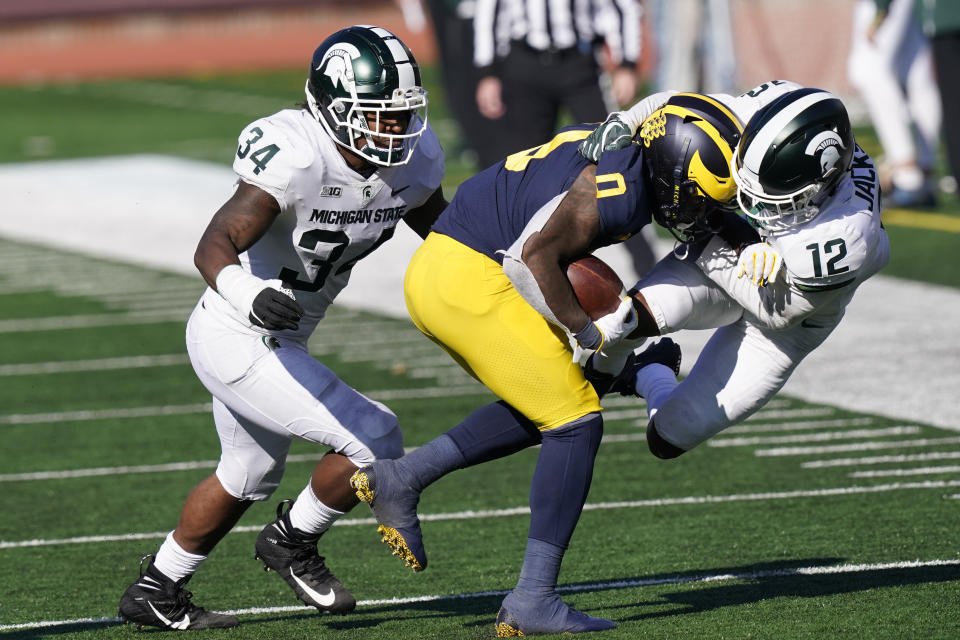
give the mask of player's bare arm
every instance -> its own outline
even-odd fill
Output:
[[[220,208],[214,215],[199,241],[194,258],[194,263],[208,284],[216,289],[216,277],[225,266],[232,264],[239,264],[239,254],[245,251],[257,241],[266,231],[280,212],[280,208],[275,198],[259,188],[240,180],[235,192]]]
[[[588,253],[600,230],[600,220],[596,196],[595,165],[588,165],[583,170],[543,228],[529,237],[523,247],[522,258],[536,280],[546,303],[559,322],[572,331],[577,331],[591,320],[579,305],[563,268],[566,264]]]
[[[423,205],[409,211],[404,215],[403,219],[406,224],[422,238],[426,238],[433,224],[448,204],[442,192],[442,187],[439,187],[428,199]]]
[[[244,271],[240,266],[238,257],[264,235],[280,211],[279,203],[262,189],[241,181],[233,195],[216,213],[201,238],[194,256],[195,264],[208,284],[250,319],[253,324],[271,330],[296,329],[304,311],[295,300],[269,286],[267,282]]]

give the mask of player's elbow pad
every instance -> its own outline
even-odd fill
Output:
[[[649,450],[655,456],[661,459],[673,459],[685,453],[685,450],[679,448],[663,439],[657,430],[652,419],[648,424],[646,434],[646,438]]]

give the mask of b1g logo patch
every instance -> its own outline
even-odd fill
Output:
[[[342,193],[342,187],[339,186],[323,185],[320,191],[320,197],[326,197],[337,198],[341,197]]]

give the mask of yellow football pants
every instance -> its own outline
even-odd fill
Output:
[[[547,321],[519,295],[497,262],[445,235],[431,233],[412,258],[406,272],[404,288],[407,309],[414,323],[422,332],[441,346],[470,374],[532,421],[541,430],[556,428],[601,408],[594,388],[584,377],[581,367],[574,362],[565,332]]]

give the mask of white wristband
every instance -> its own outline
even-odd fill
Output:
[[[237,264],[232,264],[225,267],[218,273],[215,282],[218,293],[246,318],[250,316],[253,301],[257,294],[269,285],[267,281],[249,273]]]

